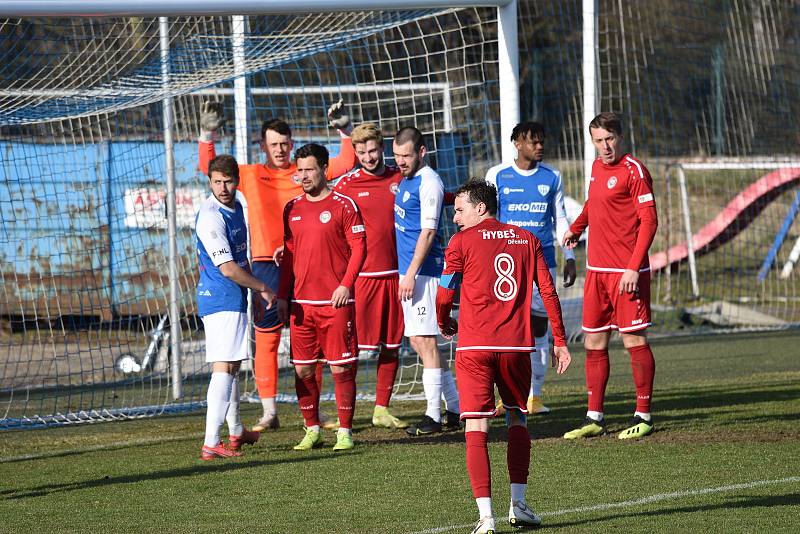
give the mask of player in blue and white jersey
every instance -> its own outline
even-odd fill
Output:
[[[437,344],[438,327],[435,309],[436,293],[443,266],[443,252],[437,232],[441,215],[444,190],[441,178],[424,160],[426,149],[421,132],[413,127],[404,127],[397,132],[393,144],[394,159],[403,176],[395,197],[395,229],[400,279],[399,290],[405,321],[404,334],[409,337],[410,344],[419,355],[423,364],[423,385],[427,402],[426,413],[417,424],[409,426],[406,430],[409,435],[429,434],[442,431],[441,397],[444,396],[446,408],[445,429],[460,429],[458,396],[455,382],[446,358],[439,352]]]
[[[534,233],[541,242],[552,277],[556,279],[556,257],[554,241],[554,232],[560,244],[569,226],[565,209],[562,177],[559,171],[542,162],[544,150],[544,127],[536,122],[524,122],[515,126],[510,137],[518,153],[514,162],[501,164],[490,168],[486,175],[486,181],[494,185],[498,192],[498,210],[497,219],[505,223],[518,226]],[[535,351],[531,354],[532,370],[531,387],[527,405],[530,414],[546,414],[551,410],[541,402],[541,392],[549,361],[548,318],[537,288],[535,288],[531,306],[531,319],[535,342]],[[563,274],[565,287],[573,286],[576,276],[575,254],[569,249],[564,248],[565,262]]]
[[[207,460],[241,455],[239,451],[242,445],[256,443],[260,433],[247,430],[240,421],[238,372],[242,360],[247,358],[247,288],[257,290],[270,308],[274,300],[274,294],[265,283],[252,276],[247,255],[247,232],[242,205],[235,198],[239,177],[239,168],[235,159],[228,155],[221,155],[210,161],[209,178],[212,194],[202,204],[196,218],[196,242],[198,253],[200,276],[197,288],[198,311],[203,321],[206,334],[206,361],[212,364],[212,373],[207,395],[207,411],[205,437],[200,459]],[[220,441],[219,428],[226,419],[229,427],[229,444]]]

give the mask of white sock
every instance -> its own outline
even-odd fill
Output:
[[[587,411],[587,417],[594,419],[596,421],[602,421],[604,417],[604,413],[599,411]]]
[[[493,517],[492,505],[492,501],[491,497],[484,497],[480,498],[477,498],[476,501],[478,507],[479,513],[480,518],[488,517]]]
[[[543,336],[534,338],[536,351],[531,353],[531,364],[532,370],[530,395],[541,397],[541,392],[547,371],[549,359],[549,338],[547,334]]]
[[[426,415],[437,422],[441,422],[441,404],[442,382],[442,369],[427,369],[423,369],[422,378],[423,386],[427,403]]]
[[[525,497],[527,486],[527,484],[511,483],[511,498],[512,502],[525,501]]]
[[[231,389],[233,380],[233,376],[225,372],[212,372],[207,394],[207,407],[206,426],[204,444],[210,447],[215,447],[220,443],[219,428],[225,420],[230,403]]]
[[[337,430],[337,434],[345,434],[353,436],[352,435],[352,429],[348,428],[341,428],[341,427]]]
[[[268,398],[262,398],[261,402],[263,410],[263,417],[267,418],[272,417],[276,415],[276,401],[274,397]]]
[[[227,411],[226,418],[230,435],[239,436],[243,433],[243,426],[240,419],[240,412],[239,408],[240,392],[238,377],[233,377],[230,396],[229,407]]]
[[[447,370],[448,371],[442,371],[442,397],[444,398],[446,410],[460,415],[459,399],[455,380],[451,371]]]
[[[638,416],[645,421],[650,422],[651,420],[651,415],[648,411],[648,413],[636,411],[634,414],[634,417]]]

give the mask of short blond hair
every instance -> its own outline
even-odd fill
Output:
[[[365,143],[371,140],[383,145],[383,135],[379,128],[374,123],[362,123],[353,129],[351,136],[351,140],[353,145],[361,143]]]

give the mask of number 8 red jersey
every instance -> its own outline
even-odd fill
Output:
[[[460,277],[461,289],[457,351],[471,350],[497,352],[529,352],[534,349],[531,328],[530,312],[533,284],[537,284],[551,322],[555,345],[566,346],[560,303],[539,240],[529,231],[489,218],[472,227],[459,232],[452,237],[445,253],[445,264],[441,281],[443,287],[455,288]]]

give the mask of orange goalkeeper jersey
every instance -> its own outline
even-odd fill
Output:
[[[282,218],[285,205],[293,198],[303,193],[302,188],[296,178],[296,165],[292,163],[285,169],[273,169],[264,164],[255,164],[239,165],[240,179],[238,187],[247,200],[248,220],[250,231],[250,246],[253,261],[272,261],[275,248],[283,245],[283,235],[284,231]],[[356,158],[350,137],[342,137],[340,153],[337,157],[330,159],[327,171],[327,180],[332,180],[351,170],[355,166]],[[216,156],[214,143],[199,142],[199,170],[206,175],[211,160]]]

